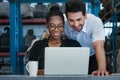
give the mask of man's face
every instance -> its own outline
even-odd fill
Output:
[[[86,17],[86,15],[83,15],[81,11],[77,12],[67,12],[67,19],[70,25],[74,30],[79,32],[80,31],[81,31],[84,25]]]

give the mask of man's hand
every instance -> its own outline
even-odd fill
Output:
[[[104,48],[104,41],[103,40],[99,40],[99,41],[94,42],[93,46],[94,46],[96,54],[96,57],[98,65],[98,70],[92,72],[92,75],[101,76],[106,76],[110,73],[107,71],[106,70],[106,60]]]
[[[97,71],[93,71],[92,74],[92,75],[97,76],[108,76],[109,74],[109,72],[105,70],[95,70]]]

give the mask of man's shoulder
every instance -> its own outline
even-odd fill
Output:
[[[96,16],[93,14],[88,13],[87,16],[87,20],[91,21],[100,20],[102,20],[97,16]]]
[[[93,15],[95,14],[87,13],[87,17],[91,17],[96,18],[98,16]]]
[[[93,28],[97,26],[98,24],[101,25],[103,24],[101,19],[93,14],[87,14],[86,25],[87,26],[89,27],[90,25],[92,29]]]

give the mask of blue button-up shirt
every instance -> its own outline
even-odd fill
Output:
[[[85,23],[82,30],[79,32],[72,29],[67,21],[66,21],[64,30],[64,34],[69,38],[76,40],[80,43],[82,47],[89,47],[90,49],[90,55],[94,55],[95,53],[95,51],[93,47],[93,43],[98,40],[105,40],[105,35],[102,21],[101,20],[101,19],[91,14],[87,14],[87,20],[86,18]]]

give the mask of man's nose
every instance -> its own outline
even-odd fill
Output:
[[[74,27],[78,27],[78,22],[76,20],[74,23]]]

